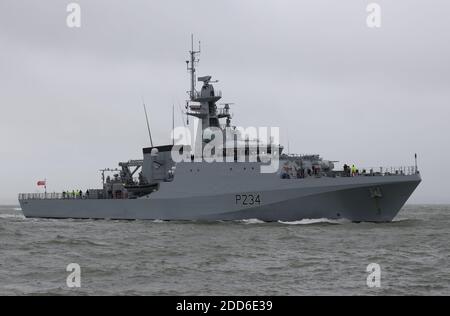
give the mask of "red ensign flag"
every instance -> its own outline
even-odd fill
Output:
[[[41,181],[43,180],[37,182],[37,186],[45,186],[46,185],[46,181]]]

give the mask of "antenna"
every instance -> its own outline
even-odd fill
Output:
[[[195,63],[199,61],[200,60],[196,58],[196,55],[200,53],[200,41],[199,43],[199,47],[198,51],[194,51],[194,36],[195,35],[191,34],[191,49],[189,52],[190,56],[190,60],[185,61],[187,65],[187,69],[190,73],[191,81],[190,85],[191,85],[189,93],[190,97],[190,100],[194,101],[195,97],[195,74],[196,70],[195,67]]]
[[[172,104],[172,145],[174,145],[175,136],[174,132],[175,126],[175,122],[174,115],[175,117],[174,110],[174,104]]]
[[[418,173],[417,158],[417,154],[416,152],[414,156],[415,158],[415,173]]]
[[[289,134],[289,130],[287,130],[287,137],[288,151],[288,156],[290,153],[290,147]]]
[[[145,103],[143,98],[142,97],[143,106],[146,119],[146,121],[148,132],[150,143],[151,147],[153,147],[153,143],[150,129],[148,117]]]
[[[184,114],[180,104],[178,101],[178,106],[180,113],[181,120],[183,124],[183,125],[186,129],[186,123],[184,122],[183,115]]]

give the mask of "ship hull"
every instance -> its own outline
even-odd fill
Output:
[[[245,178],[225,187],[210,187],[208,191],[193,188],[181,190],[182,184],[167,183],[166,187],[160,188],[161,194],[155,193],[141,199],[63,199],[21,200],[20,202],[25,218],[81,218],[134,220],[132,219],[155,220],[194,220],[201,221],[238,220],[256,218],[265,221],[292,221],[317,218],[342,219],[353,221],[388,222],[394,218],[411,195],[421,180],[420,174],[395,176],[370,176],[305,179],[289,179],[265,181],[263,176],[253,187],[246,183]]]

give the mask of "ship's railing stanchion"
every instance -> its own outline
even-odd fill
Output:
[[[397,167],[376,167],[364,168],[358,169],[357,173],[353,176],[404,176],[417,174],[418,172],[415,166],[401,166]],[[334,176],[338,175],[339,176],[349,176],[349,174],[342,171],[336,170],[338,171],[334,171]]]
[[[52,193],[19,193],[18,197],[20,201],[21,200],[35,200],[54,199],[63,199],[63,195],[62,193],[58,193],[54,192]]]

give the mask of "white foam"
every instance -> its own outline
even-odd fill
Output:
[[[0,218],[14,218],[25,219],[25,217],[23,215],[19,214],[0,214]]]
[[[282,224],[293,225],[305,225],[322,223],[339,224],[343,223],[345,221],[341,220],[333,220],[325,218],[321,218],[317,219],[305,219],[294,221],[277,221]]]
[[[253,218],[249,219],[244,219],[240,221],[244,223],[247,224],[260,224],[265,223],[265,222],[256,218]]]

